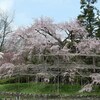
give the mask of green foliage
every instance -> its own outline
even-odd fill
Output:
[[[14,82],[16,79],[17,78],[13,77],[12,78],[0,79],[0,84],[3,84],[14,83]]]
[[[99,31],[100,33],[100,21],[98,19],[99,16],[100,18],[99,14],[99,10],[93,5],[98,1],[96,0],[81,0],[80,4],[81,2],[81,6],[80,9],[82,9],[81,13],[78,17],[78,21],[79,20],[81,25],[85,26],[88,33],[89,33],[87,37],[95,37],[93,36],[99,37],[100,35]]]
[[[84,62],[87,64],[93,64],[93,58],[91,57],[82,57]]]
[[[19,76],[7,78],[4,79],[0,79],[0,84],[7,84],[20,83],[27,83],[33,81],[35,81],[35,75],[29,76],[30,75],[26,75],[20,76],[19,74]]]
[[[37,56],[32,56],[31,61],[33,64],[39,64],[39,57]]]
[[[97,15],[95,25],[96,25],[95,34],[96,32],[96,37],[100,39],[100,12],[97,8]]]

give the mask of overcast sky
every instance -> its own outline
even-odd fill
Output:
[[[80,0],[0,0],[0,9],[5,10],[3,11],[8,11],[10,13],[15,12],[14,24],[17,26],[26,26],[32,24],[32,22],[34,18],[40,18],[38,17],[44,16],[45,18],[45,16],[53,18],[56,22],[68,21],[73,19],[74,17],[75,19],[80,12]],[[100,0],[98,0],[98,2],[96,6],[100,11]]]

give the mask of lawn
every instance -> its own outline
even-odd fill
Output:
[[[71,95],[75,95],[79,94],[78,92],[81,88],[81,86],[79,85],[75,85],[61,84],[55,84],[41,83],[12,83],[8,84],[1,84],[0,87],[0,92],[4,92],[2,91],[7,92],[12,92],[25,93],[40,94],[59,94],[64,95],[62,94],[66,95],[64,94]],[[83,95],[100,95],[100,88],[96,87],[95,87],[93,91],[89,93],[85,93],[87,92],[84,93],[80,93]]]
[[[0,87],[0,92],[4,91],[5,92],[14,92],[27,93],[42,94],[73,94],[77,93],[80,89],[81,87],[78,85],[68,85],[64,84],[66,85],[60,84],[55,84],[41,83],[13,83],[9,84],[1,84]]]

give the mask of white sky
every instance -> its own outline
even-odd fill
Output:
[[[45,16],[53,18],[56,22],[60,22],[68,20],[72,20],[72,19],[77,17],[80,12],[80,0],[0,0],[0,9],[5,10],[3,11],[8,11],[11,15],[14,11],[15,13],[14,22],[15,26],[24,26],[22,25],[26,26],[32,24],[33,19],[36,18],[40,18],[38,17],[44,16],[45,18]],[[98,2],[96,6],[99,10],[100,8],[100,0],[98,0]]]

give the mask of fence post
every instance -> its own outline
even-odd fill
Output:
[[[15,100],[20,100],[20,97],[21,96],[17,95]]]
[[[93,72],[95,72],[95,56],[93,56]]]

